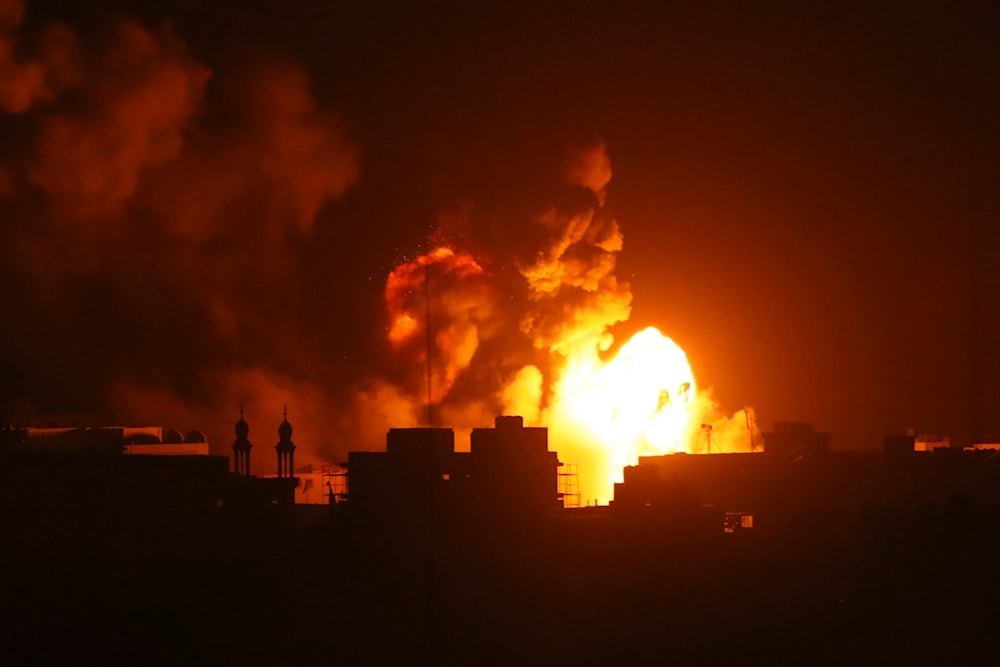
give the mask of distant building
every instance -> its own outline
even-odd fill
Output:
[[[27,511],[49,511],[61,514],[79,513],[92,518],[139,520],[144,516],[181,515],[210,512],[224,505],[229,494],[230,480],[226,457],[200,455],[141,456],[118,453],[48,449],[35,450],[7,452],[0,460],[0,501]]]
[[[777,423],[772,433],[766,434],[765,453],[686,454],[640,457],[638,465],[625,469],[624,483],[615,487],[615,505],[665,504],[669,486],[688,485],[701,501],[731,513],[750,513],[754,529],[774,530],[801,518],[826,512],[853,511],[878,507],[916,508],[925,505],[942,505],[959,496],[988,507],[1000,503],[1000,456],[990,447],[962,450],[949,447],[915,448],[919,437],[911,435],[886,436],[883,451],[829,451],[829,434],[814,432],[809,424]],[[924,442],[948,442],[941,438]]]
[[[897,457],[905,455],[910,455],[916,452],[926,453],[960,449],[952,443],[949,436],[927,435],[915,435],[911,432],[905,435],[893,435],[885,436],[883,443],[886,456],[891,457]],[[1000,450],[1000,443],[976,443],[959,448],[963,451],[968,452],[996,451]]]
[[[123,429],[123,436],[125,443],[124,453],[134,455],[209,455],[210,450],[205,434],[198,430],[191,430],[183,435],[177,430],[158,427],[151,427],[144,429]]]
[[[549,513],[562,507],[558,492],[558,475],[560,464],[556,452],[548,451],[548,429],[541,427],[524,427],[521,416],[497,416],[494,428],[476,428],[472,430],[470,452],[468,456],[469,493],[471,502],[481,508],[500,508],[503,512],[513,511],[523,513]]]
[[[966,451],[1000,451],[1000,443],[975,443],[975,444],[968,446],[963,449]]]
[[[541,427],[524,427],[522,417],[501,416],[496,418],[494,428],[472,429],[470,452],[455,452],[454,447],[454,431],[444,428],[421,428],[389,429],[385,452],[349,452],[347,464],[347,507],[355,512],[382,516],[425,515],[431,512],[454,515],[497,516],[540,516],[554,512],[561,507],[558,491],[558,469],[560,465],[556,453],[548,450],[548,431]]]
[[[771,457],[788,458],[797,458],[821,456],[827,454],[830,449],[830,433],[814,432],[811,424],[802,422],[775,422],[772,432],[763,434],[766,453]]]
[[[626,466],[623,471],[623,482],[615,484],[614,500],[609,504],[613,516],[620,521],[636,523],[646,526],[653,526],[659,531],[666,530],[675,535],[681,534],[687,539],[721,533],[725,526],[725,512],[720,508],[703,504],[693,485],[687,480],[665,478],[661,476],[659,467],[651,465]]]
[[[946,436],[933,435],[929,434],[917,435],[914,440],[914,451],[927,452],[933,451],[939,449],[949,449],[952,447],[950,437]]]
[[[886,457],[891,459],[912,454],[915,450],[915,437],[911,432],[904,435],[888,435],[883,438],[883,448]]]
[[[183,435],[178,431],[157,426],[137,427],[111,426],[94,427],[48,427],[42,428],[30,427],[20,430],[21,436],[16,443],[9,446],[8,451],[35,453],[119,454],[142,455],[197,455],[204,456],[209,454],[209,445],[203,433],[194,429]]]
[[[230,474],[227,457],[210,455],[208,441],[202,432],[193,429],[182,435],[179,431],[160,427],[123,427],[119,426],[19,428],[0,428],[0,500],[22,507],[66,511],[70,510],[109,517],[158,512],[185,514],[227,509],[246,511],[294,504],[297,478],[267,479],[249,476],[248,451],[246,475]],[[291,427],[286,418],[279,429],[282,438],[277,454],[291,464]],[[245,435],[246,423],[241,419],[236,431]]]
[[[387,436],[385,452],[349,452],[347,461],[348,507],[353,511],[382,516],[401,514],[427,514],[433,505],[453,504],[450,497],[457,486],[462,494],[467,476],[464,458],[454,451],[454,433],[452,429],[440,428],[389,429]]]

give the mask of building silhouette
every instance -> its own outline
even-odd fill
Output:
[[[543,516],[558,511],[561,506],[558,490],[559,461],[556,453],[548,450],[548,430],[543,427],[524,427],[522,416],[501,416],[496,418],[494,427],[472,429],[470,452],[455,452],[453,430],[446,428],[405,428],[388,430],[385,452],[349,452],[346,465],[348,490],[346,509],[355,513],[385,517],[423,515],[432,513],[473,516]]]
[[[0,428],[0,504],[8,576],[0,591],[14,613],[0,656],[5,664],[39,664],[50,650],[66,649],[62,660],[125,661],[153,652],[168,664],[274,664],[334,662],[346,664],[713,664],[726,662],[804,664],[947,662],[958,650],[989,649],[1000,585],[988,574],[1000,553],[1000,455],[991,448],[916,450],[917,436],[887,437],[885,452],[838,452],[809,427],[777,427],[761,453],[650,456],[625,469],[611,506],[561,509],[558,488],[560,464],[544,428],[525,428],[520,417],[498,417],[492,427],[473,430],[469,452],[456,452],[451,428],[390,429],[383,452],[349,452],[346,501],[319,508],[293,505],[296,477],[259,478],[250,474],[250,425],[240,411],[232,457],[169,452],[186,438],[171,429],[101,430],[30,440],[27,429]],[[286,412],[277,445],[293,444]],[[148,454],[124,453],[129,445],[152,447]]]
[[[0,434],[4,499],[16,506],[35,506],[49,510],[82,511],[110,517],[135,514],[173,512],[186,516],[217,511],[260,511],[277,506],[288,507],[294,505],[296,478],[290,474],[280,479],[254,477],[250,473],[249,427],[241,411],[240,419],[235,426],[233,473],[229,472],[228,457],[213,455],[202,431],[193,428],[183,435],[177,430],[160,426],[128,427],[114,426],[90,427],[2,428]],[[278,459],[291,464],[291,427],[286,418],[279,427]]]
[[[911,435],[886,437],[883,451],[839,451],[829,449],[830,434],[814,432],[808,423],[776,423],[772,432],[766,434],[764,451],[751,453],[679,454],[640,457],[637,465],[624,468],[624,483],[616,484],[614,505],[638,506],[664,504],[678,488],[687,488],[703,504],[733,515],[753,516],[750,521],[756,529],[768,532],[780,530],[795,522],[832,513],[856,513],[891,508],[911,511],[925,505],[943,506],[958,496],[984,506],[1000,505],[1000,458],[992,449],[940,447],[936,449],[919,448],[920,439]]]

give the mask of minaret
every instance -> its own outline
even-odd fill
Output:
[[[244,419],[243,405],[241,402],[240,413],[240,419],[235,425],[235,429],[236,439],[232,446],[234,454],[234,471],[237,475],[250,476],[250,453],[252,446],[248,439],[249,426]]]
[[[291,439],[292,433],[292,427],[287,418],[287,403],[284,407],[284,419],[278,428],[279,438],[279,442],[275,448],[277,452],[278,462],[277,476],[280,478],[285,477],[290,478],[294,476],[294,468],[293,463],[295,446]]]

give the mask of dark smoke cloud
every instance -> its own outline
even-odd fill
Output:
[[[541,375],[548,373],[556,339],[575,313],[607,301],[593,336],[618,315],[628,287],[616,286],[612,270],[621,239],[616,224],[600,210],[611,171],[603,146],[552,124],[535,127],[526,115],[510,127],[509,115],[474,123],[427,146],[414,139],[406,148],[419,158],[410,168],[427,187],[423,208],[367,206],[401,219],[357,224],[332,206],[360,182],[360,150],[338,115],[317,100],[309,74],[289,57],[245,50],[225,64],[208,63],[173,25],[122,18],[98,31],[79,32],[59,23],[22,28],[22,5],[7,3],[4,12],[0,60],[5,88],[0,137],[9,149],[0,159],[0,236],[3,262],[0,295],[11,314],[0,333],[4,350],[0,397],[4,409],[48,411],[96,411],[108,419],[205,430],[218,454],[227,452],[240,402],[245,403],[252,438],[268,444],[286,401],[305,463],[312,455],[336,462],[350,449],[382,447],[386,427],[424,424],[425,362],[419,340],[395,349],[388,339],[389,315],[358,321],[357,314],[378,309],[386,277],[407,258],[430,248],[396,242],[390,235],[432,216],[442,242],[469,253],[484,270],[472,280],[435,268],[433,385],[448,389],[435,399],[435,422],[462,427],[489,424],[492,417],[514,403],[537,412],[546,397]],[[346,296],[358,271],[356,255],[372,253],[368,245],[383,249],[382,271],[365,268],[376,288],[358,297]],[[367,338],[347,377],[344,356],[331,341],[345,339],[344,331]],[[532,285],[523,274],[528,268],[558,272]],[[379,182],[378,199],[408,182]],[[420,315],[421,301],[409,293],[406,308]],[[368,293],[373,306],[358,305]]]
[[[119,214],[136,193],[141,177],[177,159],[184,146],[184,133],[202,99],[210,71],[189,57],[179,39],[167,28],[152,32],[132,21],[120,22],[106,48],[87,56],[83,64],[85,85],[75,92],[72,99],[41,115],[27,176],[30,183],[40,188],[48,197],[60,218],[69,221],[103,219]]]
[[[23,3],[5,1],[0,8],[0,135],[8,149],[0,160],[0,229],[3,280],[0,292],[8,311],[0,337],[4,352],[1,403],[8,412],[27,402],[42,411],[96,411],[128,421],[146,420],[205,429],[221,448],[227,446],[228,428],[214,428],[246,398],[260,416],[269,411],[276,426],[283,401],[291,403],[290,414],[311,423],[301,432],[320,442],[320,392],[310,383],[321,352],[319,336],[306,330],[310,318],[301,261],[325,206],[341,197],[360,178],[359,155],[337,115],[315,101],[309,76],[290,58],[252,53],[232,68],[214,68],[198,60],[170,24],[150,26],[124,18],[93,40],[83,40],[67,26],[52,23],[26,35],[21,28]]]
[[[148,203],[152,214],[161,217],[172,232],[184,238],[203,241],[225,233],[251,231],[269,236],[271,242],[289,234],[304,235],[311,231],[323,203],[341,196],[359,177],[356,147],[346,137],[337,115],[318,107],[311,94],[309,78],[295,64],[283,59],[257,58],[221,82],[215,125],[195,128],[191,135],[192,145],[159,179],[150,184]]]

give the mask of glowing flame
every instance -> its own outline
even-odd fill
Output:
[[[688,408],[694,388],[694,378],[683,350],[651,326],[638,333],[625,345],[611,362],[596,368],[584,361],[575,360],[566,370],[561,386],[564,401],[574,418],[616,449],[626,448],[637,453],[663,453],[683,448],[683,435],[689,416]]]
[[[638,332],[609,357],[612,341],[608,323],[627,318],[630,294],[602,267],[592,289],[574,286],[572,293],[561,280],[547,283],[521,327],[549,363],[542,368],[530,364],[511,371],[500,387],[480,387],[482,395],[458,397],[450,392],[460,374],[469,368],[480,343],[488,339],[495,327],[489,314],[499,307],[482,266],[467,253],[440,246],[392,271],[387,284],[388,338],[394,349],[419,372],[409,390],[416,404],[425,400],[420,383],[427,366],[429,352],[433,379],[432,404],[443,404],[448,426],[460,429],[481,425],[498,412],[522,415],[526,424],[550,427],[550,443],[563,462],[578,464],[581,500],[604,503],[613,498],[614,483],[621,480],[624,467],[637,464],[639,457],[679,452],[696,453],[707,451],[705,424],[711,425],[712,451],[748,451],[752,444],[752,419],[746,411],[729,417],[720,411],[707,391],[699,391],[685,351],[653,326]],[[544,257],[558,275],[570,275],[558,263]],[[427,314],[431,314],[431,336],[427,336]],[[430,302],[425,281],[431,272]],[[598,256],[598,265],[609,265]]]
[[[554,428],[565,432],[552,434],[562,450],[571,450],[585,460],[592,495],[599,500],[607,500],[614,481],[620,480],[622,467],[636,464],[638,456],[662,454],[689,450],[689,435],[696,393],[694,377],[684,351],[655,328],[649,327],[633,336],[610,361],[603,362],[595,350],[582,350],[568,357],[555,391],[555,396],[547,416]]]
[[[459,428],[482,426],[498,408],[505,414],[523,416],[526,424],[549,427],[550,444],[563,462],[578,464],[581,500],[608,502],[625,466],[636,465],[639,456],[708,451],[707,437],[711,434],[711,451],[746,451],[752,449],[754,429],[749,409],[726,417],[707,391],[699,392],[683,349],[653,327],[641,330],[608,359],[614,326],[630,319],[632,295],[630,285],[615,276],[617,257],[624,245],[621,229],[603,206],[612,171],[604,146],[600,144],[577,154],[566,178],[568,204],[542,211],[536,220],[543,237],[534,256],[514,258],[526,290],[527,300],[504,299],[503,284],[494,285],[479,261],[461,251],[440,247],[393,270],[386,285],[390,341],[398,355],[430,370],[433,389],[426,395],[450,420],[447,425]],[[533,358],[520,348],[509,350],[515,318],[497,312],[510,304],[526,308],[515,316],[522,343],[525,336],[535,350]],[[457,378],[469,368],[471,381],[459,384]],[[495,342],[489,340],[508,323],[512,323]],[[419,396],[412,381],[409,396]]]

